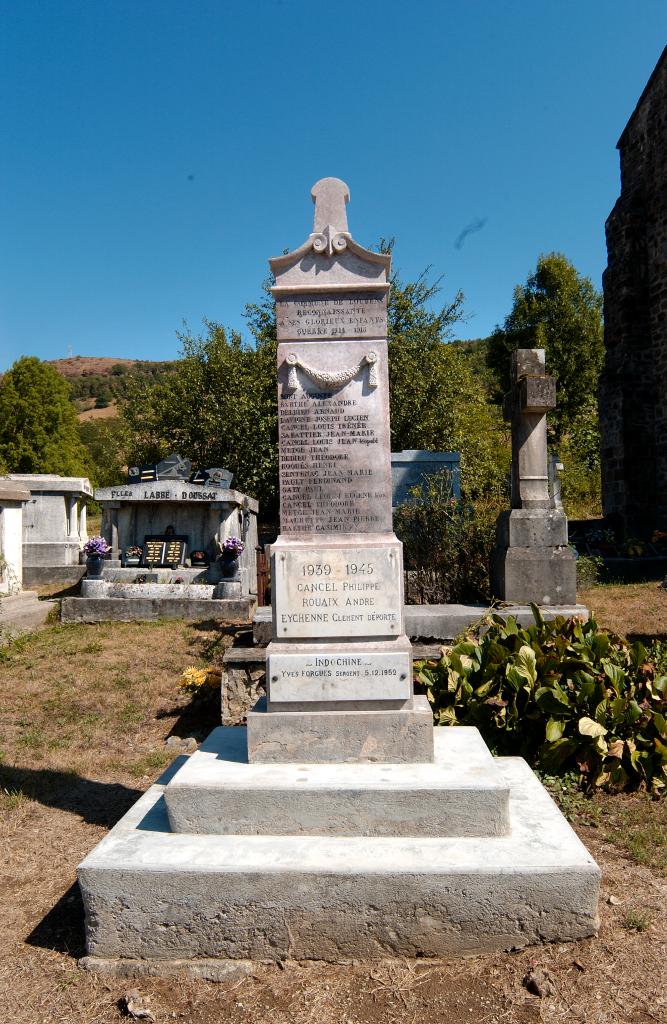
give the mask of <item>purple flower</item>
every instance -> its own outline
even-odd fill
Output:
[[[106,541],[102,536],[90,538],[85,544],[83,548],[84,554],[87,556],[103,556],[107,554],[110,548]]]
[[[245,547],[244,543],[239,537],[232,536],[223,541],[222,550],[223,554],[235,558],[239,556],[243,551]]]

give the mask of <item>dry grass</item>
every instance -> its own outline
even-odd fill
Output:
[[[614,632],[629,638],[654,638],[667,639],[667,591],[660,582],[653,581],[644,583],[616,584],[598,585],[579,593],[578,600],[592,610],[599,625]]]
[[[0,833],[4,855],[0,864],[0,913],[3,924],[0,987],[5,1018],[18,1024],[105,1024],[123,1019],[122,997],[129,988],[139,988],[158,1022],[273,1024],[418,1024],[519,1024],[573,1021],[589,1024],[649,1024],[667,1019],[664,958],[666,881],[656,851],[665,845],[665,807],[636,796],[583,798],[570,792],[561,793],[566,808],[604,872],[599,938],[464,961],[385,961],[380,963],[256,965],[250,977],[224,985],[176,979],[125,980],[87,975],[75,963],[84,950],[83,913],[75,880],[75,866],[174,756],[164,745],[168,735],[204,735],[217,722],[218,709],[194,707],[176,688],[181,669],[219,655],[227,638],[216,626],[168,623],[55,626],[0,651],[0,791]],[[541,999],[528,993],[521,981],[531,966],[549,971],[555,983],[554,993]]]

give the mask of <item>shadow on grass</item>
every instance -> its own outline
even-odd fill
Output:
[[[78,883],[74,883],[48,912],[24,940],[29,945],[55,951],[80,959],[85,953],[84,907]]]
[[[663,643],[667,642],[667,635],[666,631],[661,633],[650,634],[638,633],[631,633],[627,634],[627,639],[629,643],[633,643],[636,641],[640,641],[647,649],[653,641],[659,641]]]
[[[211,689],[205,697],[191,697],[190,702],[184,707],[171,708],[157,712],[156,719],[162,720],[171,718],[175,719],[168,735],[182,738],[193,737],[200,743],[215,728],[221,724],[221,695],[219,686]]]
[[[11,794],[18,793],[47,806],[79,815],[87,823],[110,828],[123,816],[142,794],[142,790],[132,789],[121,784],[100,782],[82,778],[74,773],[43,769],[35,769],[0,766],[0,788]]]

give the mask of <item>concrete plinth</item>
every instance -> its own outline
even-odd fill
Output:
[[[251,762],[292,763],[373,762],[398,763],[420,763],[433,761],[433,741],[432,712],[425,696],[416,696],[405,708],[391,710],[267,711],[266,698],[261,698],[247,717],[248,739],[248,757]]]
[[[521,626],[534,624],[534,617],[530,605],[504,604],[493,608],[483,605],[438,604],[434,605],[404,605],[405,632],[410,639],[430,638],[442,640],[451,640],[474,625],[487,614],[498,614],[506,618],[511,614]],[[270,607],[262,606],[257,609],[253,618],[253,637],[256,645],[266,645],[271,641],[273,633]],[[541,605],[540,610],[545,619],[551,620],[558,616],[565,618],[575,616],[588,619],[589,613],[587,607],[574,603],[566,605]]]
[[[579,939],[596,933],[599,869],[534,775],[521,759],[498,759],[498,768],[510,791],[511,835],[491,838],[182,835],[171,833],[161,785],[153,786],[79,866],[78,875],[85,905],[88,952],[92,957],[169,961],[205,958],[277,960],[286,957],[331,960],[393,956],[447,956],[520,948],[533,943]]]
[[[61,622],[140,621],[150,621],[160,619],[218,619],[234,623],[244,623],[250,621],[254,605],[253,599],[208,600],[147,598],[86,598],[72,597],[63,599],[61,603]]]
[[[560,605],[572,605],[576,603],[576,562],[570,547],[509,547],[495,546],[491,558],[492,591],[500,598],[517,604]]]
[[[497,836],[509,832],[508,787],[476,728],[446,728],[434,730],[434,764],[367,764],[360,770],[355,764],[248,764],[246,728],[217,728],[168,785],[164,795],[173,832],[205,834],[407,836]]]

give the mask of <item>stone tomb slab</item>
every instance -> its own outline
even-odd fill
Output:
[[[189,758],[167,786],[164,795],[173,832],[268,835],[447,836],[498,836],[509,831],[508,787],[477,729],[461,727],[436,729],[434,735],[435,760],[433,764],[368,764],[361,773],[355,764],[249,764],[247,757],[247,730],[243,727],[220,727],[214,730],[199,750]]]
[[[412,837],[192,835],[171,832],[161,785],[153,785],[77,868],[85,908],[88,951],[92,957],[118,958],[120,968],[127,959],[172,960],[219,958],[274,960],[287,958],[329,960],[402,956],[443,957],[522,948],[530,944],[581,939],[596,933],[600,869],[523,760],[505,757],[496,761],[510,792],[510,835],[488,838]]]
[[[401,545],[394,537],[384,535],[363,541],[330,537],[315,545],[311,543],[289,542],[283,536],[272,547],[272,579],[277,639],[309,638],[316,642],[321,637],[398,637],[402,632],[403,590]]]
[[[431,709],[425,696],[416,696],[399,709],[358,709],[353,705],[342,710],[335,704],[335,710],[287,710],[267,710],[266,698],[261,698],[247,716],[248,736],[248,755],[251,762],[355,763],[360,764],[379,762],[398,764],[433,762],[433,721]]]
[[[408,700],[413,694],[411,645],[405,636],[395,640],[312,644],[273,642],[267,650],[267,683],[269,699],[272,706],[278,703],[339,701]]]

